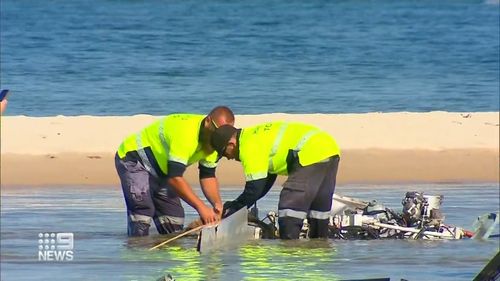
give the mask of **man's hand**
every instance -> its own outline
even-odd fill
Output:
[[[217,215],[219,219],[219,221],[222,217],[223,213],[223,207],[221,203],[217,204],[215,204],[213,209],[214,211]]]
[[[206,206],[207,205],[202,205],[202,207],[201,207],[197,210],[204,224],[212,224],[217,222],[220,220],[220,216],[212,209]]]
[[[217,179],[215,178],[202,178],[204,179],[200,179],[200,185],[201,183],[202,190],[205,196],[213,207],[214,208],[214,212],[219,215],[219,219],[222,213],[222,201],[220,197]]]

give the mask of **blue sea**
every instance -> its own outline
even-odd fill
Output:
[[[217,104],[229,105],[238,114],[254,114],[274,112],[299,113],[342,113],[416,111],[499,111],[499,0],[438,0],[405,1],[381,0],[323,1],[271,0],[233,1],[214,0],[210,1],[68,0],[1,0],[0,59],[0,85],[12,90],[6,115],[52,116],[57,115],[129,115],[142,113],[160,115],[176,112],[205,112]]]

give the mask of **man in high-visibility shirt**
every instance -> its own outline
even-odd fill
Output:
[[[307,124],[288,122],[270,122],[243,129],[237,129],[230,125],[222,126],[216,130],[212,137],[212,145],[220,155],[230,159],[235,159],[242,163],[246,180],[246,184],[243,192],[236,200],[224,203],[224,213],[223,217],[227,216],[244,207],[249,207],[269,191],[276,179],[277,175],[289,175],[280,194],[278,210],[280,238],[285,239],[298,239],[305,217],[309,222],[309,238],[328,237],[328,224],[339,161],[340,149],[331,135],[315,127]]]
[[[120,179],[127,208],[128,228],[128,236],[145,236],[149,234],[149,228],[153,220],[159,233],[164,234],[182,230],[184,222],[184,212],[179,197],[196,209],[204,223],[212,223],[219,220],[222,210],[222,202],[220,198],[218,183],[215,177],[217,155],[210,142],[213,132],[220,126],[227,124],[234,125],[234,114],[228,107],[217,106],[207,116],[192,114],[172,114],[158,120],[141,131],[126,138],[120,146],[115,157],[115,165]],[[213,208],[208,207],[194,192],[183,176],[186,167],[199,161],[199,178],[203,192]]]

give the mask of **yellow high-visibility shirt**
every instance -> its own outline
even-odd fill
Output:
[[[323,161],[332,156],[340,155],[340,150],[336,142],[332,136],[316,127],[311,125],[295,122],[270,122],[242,129],[239,139],[239,157],[244,169],[245,176],[247,181],[261,179],[267,177],[268,172],[269,174],[287,175],[287,157],[290,150],[298,151],[299,161],[302,166],[306,166]]]
[[[217,152],[213,151],[205,151],[199,141],[199,135],[204,115],[186,114],[172,114],[158,120],[148,126],[138,133],[128,136],[118,148],[118,154],[121,159],[129,152],[136,150],[146,166],[148,159],[144,159],[145,156],[144,149],[149,147],[160,170],[166,175],[168,174],[168,161],[174,161],[188,166],[198,161],[202,165],[209,168],[216,168]],[[154,168],[152,167],[145,167],[150,169]]]

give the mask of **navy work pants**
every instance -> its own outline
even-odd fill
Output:
[[[182,230],[184,222],[184,210],[181,204],[180,199],[173,189],[169,187],[165,178],[160,179],[151,175],[145,168],[141,162],[133,157],[128,156],[121,160],[116,153],[115,160],[115,164],[117,172],[120,178],[122,189],[127,209],[128,231],[128,236],[145,236],[149,234],[149,228],[153,220],[160,235]]]
[[[336,178],[339,161],[339,156],[333,156],[326,161],[306,166],[302,166],[297,162],[292,169],[287,180],[284,184],[280,196],[278,209],[279,213],[278,221],[280,229],[280,238],[285,239],[298,239],[303,225],[303,220],[307,218],[310,226],[309,233],[309,238],[326,238],[328,235],[328,226],[334,191],[335,191]]]

